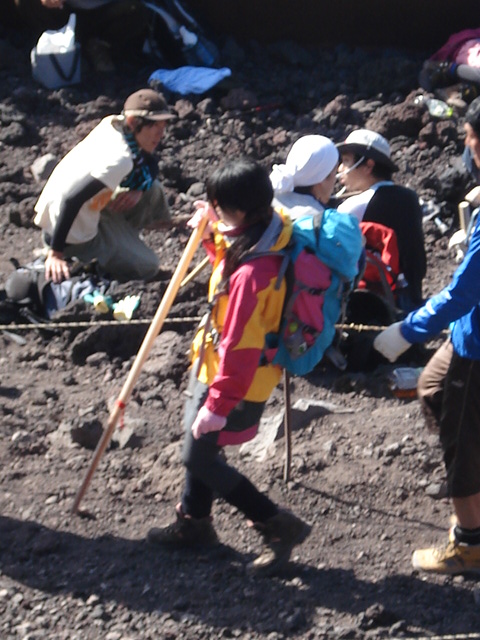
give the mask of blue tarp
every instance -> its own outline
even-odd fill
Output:
[[[150,85],[156,86],[159,83],[169,90],[184,95],[190,93],[200,94],[204,93],[217,84],[225,78],[231,75],[231,69],[225,67],[218,69],[204,67],[184,66],[173,70],[165,69],[158,69],[151,74],[148,81]]]

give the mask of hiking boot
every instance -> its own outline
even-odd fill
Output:
[[[167,546],[181,548],[188,548],[211,547],[218,545],[219,541],[210,516],[199,519],[183,514],[180,504],[176,506],[176,514],[177,518],[175,522],[163,528],[154,528],[149,531],[146,538],[148,543],[155,545]]]
[[[272,575],[287,564],[294,546],[301,544],[308,537],[312,527],[287,510],[280,510],[277,514],[263,523],[254,523],[254,528],[258,530],[262,535],[264,539],[264,547],[260,555],[252,562],[247,567],[250,572],[259,575]]]
[[[427,91],[431,91],[435,89],[448,86],[455,83],[457,81],[457,77],[455,71],[457,65],[453,63],[444,61],[440,62],[432,61],[428,61],[424,64],[419,76],[419,85]]]
[[[449,541],[447,545],[442,547],[434,547],[427,549],[416,550],[413,554],[412,559],[413,568],[429,572],[448,574],[480,573],[480,545],[465,545],[456,541],[452,528],[449,532]]]
[[[107,73],[115,71],[115,66],[111,56],[110,45],[102,40],[95,38],[90,38],[85,45],[85,54],[95,71],[102,73]]]

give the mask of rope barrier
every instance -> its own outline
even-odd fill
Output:
[[[121,326],[132,325],[151,324],[152,319],[134,319],[126,321],[107,320],[101,321],[61,322],[39,323],[12,324],[0,325],[0,331],[6,330],[12,332],[18,330],[58,329],[87,328],[98,326]],[[167,318],[165,322],[181,323],[186,322],[199,322],[202,317],[177,317],[175,318]]]
[[[351,323],[349,324],[335,324],[335,329],[350,330],[354,330],[358,332],[367,331],[381,331],[386,328],[386,326],[368,325]]]
[[[56,322],[34,323],[0,325],[0,330],[6,330],[10,331],[21,330],[44,329],[59,329],[88,328],[98,326],[121,326],[134,325],[151,324],[152,319],[146,318],[144,319],[134,319],[126,321],[106,320],[85,321],[73,322]],[[338,329],[348,329],[360,332],[365,331],[380,331],[386,328],[385,326],[368,325],[358,324],[338,324],[334,326]],[[178,323],[189,322],[198,322],[202,319],[201,315],[191,317],[181,317],[167,318],[166,322]]]
[[[474,632],[463,634],[464,633],[456,634],[445,635],[425,636],[402,637],[402,640],[465,640],[480,639],[480,633]]]
[[[347,329],[354,330],[359,332],[366,331],[381,331],[387,328],[387,326],[367,325],[350,323],[352,324],[336,324],[334,328],[345,330],[343,329]],[[446,336],[450,334],[450,329],[446,329],[439,332],[438,336]]]
[[[152,319],[147,318],[143,319],[134,319],[125,321],[109,320],[82,321],[76,322],[60,322],[13,324],[0,325],[0,331],[6,330],[12,332],[18,330],[58,329],[89,328],[97,326],[123,326],[134,325],[151,324]],[[336,324],[334,328],[344,330],[352,330],[357,332],[372,331],[383,331],[387,326],[356,324],[352,323],[350,324]],[[167,318],[165,322],[175,323],[194,322],[200,322],[202,316],[194,316],[190,317],[179,317]],[[447,329],[438,335],[448,334]]]

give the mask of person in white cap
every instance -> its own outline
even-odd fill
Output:
[[[104,275],[121,281],[153,278],[158,271],[159,259],[155,252],[145,244],[139,236],[140,230],[147,228],[166,228],[173,223],[163,188],[158,179],[158,163],[152,154],[163,138],[167,122],[176,116],[169,111],[163,96],[151,89],[141,89],[128,97],[121,115],[107,116],[59,162],[47,182],[35,206],[35,224],[43,230],[43,239],[46,251],[45,272],[46,279],[57,283],[70,277],[69,260],[74,259],[86,263],[96,260]],[[175,223],[185,222],[180,216],[175,216]]]
[[[296,141],[287,156],[285,164],[277,164],[273,166],[270,178],[274,191],[273,205],[275,209],[280,210],[289,215],[292,220],[307,215],[313,215],[318,212],[323,212],[327,205],[333,192],[339,160],[339,153],[335,145],[329,138],[319,135],[307,135]]]
[[[398,245],[400,269],[406,279],[406,285],[402,290],[400,305],[405,312],[423,305],[422,283],[426,273],[426,256],[422,223],[423,215],[417,194],[411,189],[395,184],[391,178],[397,167],[391,158],[390,146],[387,140],[377,132],[365,129],[359,129],[350,133],[344,142],[336,145],[341,156],[338,177],[348,192],[355,192],[355,195],[348,197],[337,207],[338,211],[354,215],[359,221],[379,223],[395,231]]]

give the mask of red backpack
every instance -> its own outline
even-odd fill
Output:
[[[367,289],[385,297],[392,297],[388,292],[395,292],[397,280],[400,271],[398,246],[396,234],[394,230],[379,223],[371,222],[361,222],[360,227],[365,240],[366,266],[357,288]]]

